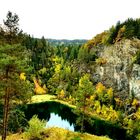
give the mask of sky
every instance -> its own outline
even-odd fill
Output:
[[[56,127],[58,127],[66,129],[72,131],[74,131],[74,125],[72,124],[71,126],[70,123],[66,120],[64,120],[61,118],[62,117],[57,114],[53,113],[50,114],[50,119],[49,120],[46,124],[46,127],[53,127],[51,126]]]
[[[123,21],[129,18],[140,18],[140,0],[0,0],[0,24],[2,24],[4,19],[6,19],[6,15],[8,11],[15,13],[19,16],[20,20],[19,23],[22,30],[27,33],[36,37],[41,38],[43,35],[45,38],[62,39],[92,39],[95,35],[100,33],[108,29],[113,25],[115,25],[118,20]]]

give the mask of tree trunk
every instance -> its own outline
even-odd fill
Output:
[[[84,131],[84,119],[85,117],[83,112],[82,116],[81,125],[81,133],[85,132]]]
[[[6,94],[4,98],[4,109],[3,122],[3,129],[2,140],[6,140],[7,132],[8,116],[9,112],[9,91],[7,87],[6,90]]]
[[[81,123],[81,133],[85,132],[84,131],[84,125],[85,115],[86,111],[85,113],[86,109],[86,97],[84,97],[84,102],[83,111]]]
[[[6,140],[7,132],[8,119],[9,109],[9,93],[10,95],[9,87],[6,87],[5,92],[4,100],[4,104],[3,113],[4,111],[3,116],[3,129],[2,140]],[[6,71],[6,79],[8,79],[8,71]]]

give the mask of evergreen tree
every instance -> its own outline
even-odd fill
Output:
[[[90,59],[89,58],[89,54],[88,47],[82,47],[79,49],[78,56],[78,60],[81,62],[87,62],[88,63]]]
[[[25,73],[28,69],[28,64],[27,59],[28,61],[27,53],[22,46],[18,45],[6,45],[4,46],[0,46],[0,86],[0,94],[3,98],[4,107],[3,108],[3,131],[2,140],[5,140],[6,138],[8,127],[7,128],[8,122],[8,118],[9,112],[11,108],[13,103],[17,103],[20,101],[21,101],[25,102],[30,97],[31,93],[29,90],[30,90],[30,82],[25,80],[25,77],[24,80],[20,79],[20,73]],[[17,101],[18,99],[19,101]]]
[[[5,31],[5,36],[7,43],[11,44],[16,43],[18,43],[20,39],[21,36],[22,38],[22,32],[19,28],[18,25],[19,27],[18,21],[19,23],[19,18],[17,14],[13,14],[12,12],[8,11],[7,15],[7,19],[5,21],[4,19]]]
[[[76,106],[77,104],[77,112],[75,113],[80,114],[78,120],[78,122],[81,126],[81,132],[85,131],[84,130],[84,122],[86,114],[88,110],[87,107],[88,109],[88,104],[87,99],[90,98],[91,94],[92,95],[94,91],[93,85],[89,78],[89,76],[90,75],[86,74],[79,80],[79,85],[78,89],[76,93],[77,102]]]
[[[4,22],[4,24],[6,28],[5,33],[6,41],[5,45],[1,46],[0,47],[0,96],[4,97],[3,98],[3,105],[4,103],[3,110],[3,127],[2,140],[6,140],[7,133],[8,127],[8,120],[9,112],[12,107],[13,102],[14,103],[18,103],[20,101],[16,101],[19,100],[25,102],[27,98],[28,100],[31,94],[31,92],[27,92],[30,90],[30,82],[25,80],[27,78],[21,79],[20,80],[20,75],[21,73],[25,73],[29,70],[28,66],[29,54],[27,50],[23,47],[20,45],[13,45],[11,44],[19,43],[17,40],[19,36],[20,32],[19,33],[18,23],[19,19],[17,15],[15,13],[13,16],[12,12],[9,11],[7,15],[7,19]],[[12,45],[6,45],[6,43],[10,44]]]

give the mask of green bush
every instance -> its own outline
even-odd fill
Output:
[[[26,120],[24,112],[22,112],[22,111],[18,109],[15,109],[11,111],[9,115],[8,127],[8,131],[13,132],[11,133],[17,132],[21,132],[25,129],[28,124],[28,121]]]
[[[26,130],[25,134],[25,138],[26,137],[31,140],[41,140],[42,139],[41,136],[41,132],[43,132],[45,127],[46,122],[44,121],[46,120],[39,120],[37,115],[34,115],[30,120],[28,123],[29,123],[29,125]]]
[[[134,62],[132,63],[139,64],[140,64],[140,52],[139,50],[135,56],[134,56],[132,61]]]
[[[101,65],[108,63],[106,62],[108,61],[104,58],[100,58],[96,59],[96,64]]]

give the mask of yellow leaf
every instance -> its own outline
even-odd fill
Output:
[[[62,97],[66,96],[65,95],[65,94],[64,90],[61,90],[60,95]]]
[[[21,73],[20,75],[20,79],[25,81],[26,79],[25,73]]]
[[[96,92],[100,94],[101,93],[107,88],[103,85],[103,84],[99,82],[96,86]]]
[[[58,73],[60,73],[61,68],[61,64],[57,64],[55,68],[55,72]]]
[[[113,94],[113,89],[111,88],[109,88],[107,92],[108,94],[112,96]]]
[[[35,85],[35,93],[38,94],[45,94],[46,92],[46,90],[39,85],[38,81],[34,78],[33,80]]]
[[[134,99],[132,103],[132,106],[136,106],[138,103],[137,99]]]

